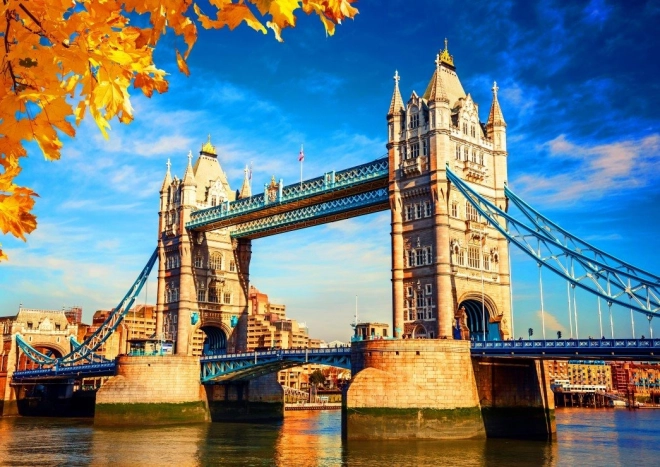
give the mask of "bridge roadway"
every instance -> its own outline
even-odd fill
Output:
[[[564,340],[527,340],[471,342],[471,353],[473,357],[525,357],[541,359],[567,359],[579,357],[580,359],[660,361],[660,339],[566,339]],[[318,364],[350,369],[351,346],[319,349],[284,349],[204,356],[200,358],[202,383],[249,380],[275,371],[306,364]],[[17,383],[39,380],[51,380],[98,376],[110,376],[116,374],[116,363],[110,362],[64,366],[18,371],[13,373],[12,380]]]

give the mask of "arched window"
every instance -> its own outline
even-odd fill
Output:
[[[418,109],[415,105],[411,110],[410,121],[410,128],[417,128],[419,125],[419,113]]]
[[[214,253],[210,256],[209,263],[209,268],[212,269],[221,270],[223,267],[223,255],[220,253]]]
[[[195,255],[194,266],[197,268],[202,268],[203,266],[203,259],[201,255],[197,255],[196,257]]]

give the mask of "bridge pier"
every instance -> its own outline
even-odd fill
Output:
[[[347,440],[370,439],[452,439],[485,438],[486,434],[482,418],[470,354],[470,341],[446,340],[399,340],[356,341],[352,346],[351,361],[353,377],[343,395],[342,420],[342,436]]]
[[[272,373],[252,380],[227,383],[211,384],[205,386],[212,422],[228,421],[233,422],[259,422],[281,420],[284,416],[284,391],[277,379],[277,373]]]
[[[117,360],[117,375],[109,379],[97,392],[95,411],[95,424],[104,425],[150,425],[190,423],[208,421],[208,409],[205,392],[200,382],[200,362],[197,356],[144,356],[138,357],[120,356]]]
[[[550,381],[545,372],[545,368],[541,360],[529,358],[499,358],[473,357],[472,362],[487,437],[523,439],[532,439],[553,440],[556,434],[554,394],[550,387]]]
[[[540,360],[517,358],[502,358],[492,359],[470,356],[470,341],[442,339],[418,339],[414,340],[376,340],[353,343],[351,354],[353,377],[343,395],[342,420],[342,437],[348,440],[417,439],[460,439],[494,437],[524,439],[553,439],[556,429],[554,418],[554,398]]]

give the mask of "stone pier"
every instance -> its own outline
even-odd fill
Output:
[[[545,368],[542,361],[529,358],[492,358],[474,357],[472,361],[486,433],[488,437],[553,440],[556,434],[554,394],[551,389],[549,379],[545,373]]]
[[[95,413],[95,424],[104,425],[152,425],[203,422],[209,420],[206,394],[200,382],[200,364],[199,357],[187,356],[160,356],[138,357],[120,356],[117,361],[118,365],[117,376],[111,378],[97,391]]]
[[[212,421],[251,422],[264,422],[276,420],[281,420],[284,416],[284,391],[277,379],[277,373],[273,373],[251,380],[247,381],[206,385],[206,392]]]
[[[517,358],[504,358],[492,359],[470,356],[470,341],[418,339],[414,340],[376,340],[353,343],[351,361],[353,377],[343,394],[342,421],[342,435],[346,440],[421,439],[462,439],[491,437],[552,440],[556,432],[554,416],[554,398],[540,360]]]
[[[354,376],[344,393],[342,412],[342,434],[345,439],[451,439],[484,438],[486,434],[483,423],[468,341],[419,339],[415,340],[376,340],[353,343],[351,363]]]

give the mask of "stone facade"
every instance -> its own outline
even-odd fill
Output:
[[[209,353],[241,350],[245,348],[245,335],[239,335],[237,323],[246,318],[251,244],[249,240],[232,240],[228,229],[222,229],[211,232],[187,232],[184,224],[189,221],[191,212],[233,201],[239,196],[250,196],[247,178],[239,195],[230,188],[227,178],[218,161],[215,147],[210,144],[210,137],[193,166],[191,153],[188,157],[188,164],[183,179],[171,178],[169,164],[160,194],[158,242],[159,258],[156,327],[159,333],[164,332],[164,338],[175,341],[177,355],[193,355],[193,335],[205,333]]]
[[[435,71],[422,97],[413,92],[405,106],[399,90],[399,75],[395,74],[395,87],[387,117],[390,178],[389,190],[392,225],[392,266],[394,335],[418,338],[452,338],[456,311],[464,307],[472,339],[499,340],[510,338],[510,280],[508,247],[505,238],[481,219],[478,213],[447,180],[446,166],[468,182],[481,194],[506,210],[504,187],[507,178],[506,126],[497,98],[497,85],[493,86],[493,100],[487,123],[480,122],[478,104],[464,91],[445,43],[445,49],[437,56]]]
[[[135,424],[136,420],[143,425],[171,423],[198,422],[208,420],[205,392],[200,382],[200,365],[199,358],[192,356],[172,356],[136,357],[122,356],[117,359],[118,367],[117,376],[110,378],[98,391],[96,397],[95,423],[107,425]]]
[[[344,417],[343,430],[347,439],[373,439],[430,438],[441,439],[485,437],[478,396],[470,355],[469,342],[450,340],[376,340],[353,343],[351,361],[353,377],[345,392],[343,404]]]

